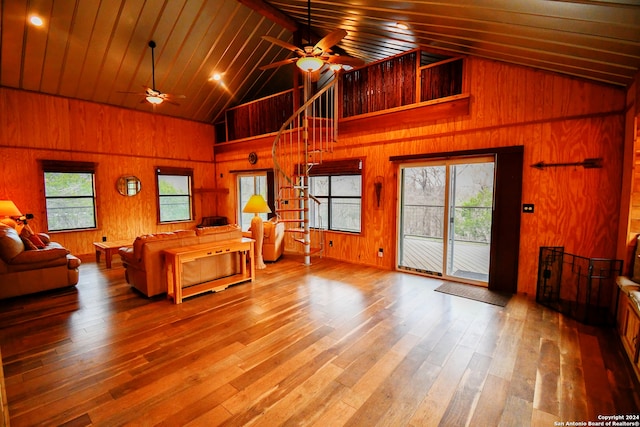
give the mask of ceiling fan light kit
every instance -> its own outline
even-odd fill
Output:
[[[306,56],[298,59],[296,64],[302,71],[309,72],[314,72],[319,70],[324,65],[324,61],[318,57],[310,56]]]
[[[146,100],[150,103],[156,105],[162,104],[163,100],[161,97],[153,95],[148,95],[150,96],[146,96]]]

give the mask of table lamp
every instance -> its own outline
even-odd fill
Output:
[[[11,227],[15,229],[17,226],[17,222],[11,217],[16,217],[18,218],[22,216],[22,214],[16,206],[11,200],[0,200],[0,222]]]
[[[262,213],[272,213],[264,198],[260,195],[254,193],[250,198],[243,209],[243,213],[253,213],[255,214],[251,221],[251,227],[252,237],[255,241],[256,263],[256,268],[261,269],[267,268],[263,260],[262,250],[264,231],[263,221],[259,214]]]

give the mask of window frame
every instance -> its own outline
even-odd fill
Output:
[[[194,197],[194,188],[193,169],[189,168],[182,168],[161,166],[157,166],[155,169],[156,201],[157,220],[158,224],[165,224],[189,222],[194,221],[195,216]],[[182,219],[162,220],[161,209],[162,204],[160,200],[164,197],[173,197],[177,195],[160,195],[160,176],[179,176],[188,178],[188,195],[181,194],[177,196],[188,197],[189,201],[189,218]]]
[[[97,164],[92,162],[56,161],[58,160],[41,160],[42,181],[44,192],[45,223],[48,232],[62,232],[77,231],[94,230],[98,228],[98,216],[96,184],[96,174]],[[49,200],[54,199],[90,199],[92,204],[93,225],[87,227],[51,228],[48,205]],[[48,173],[71,174],[91,174],[91,195],[66,197],[62,196],[48,196],[47,191],[46,176]]]
[[[317,196],[310,191],[310,195],[326,204],[327,206],[327,211],[326,227],[323,223],[323,230],[337,232],[356,234],[362,234],[363,202],[363,159],[358,158],[356,159],[349,159],[334,161],[326,161],[321,164],[313,166],[309,172],[309,186],[311,189],[311,179],[325,177],[328,179],[328,196]],[[358,231],[339,229],[333,228],[332,221],[332,201],[340,199],[359,199],[359,220]],[[356,175],[360,177],[360,196],[337,196],[332,194],[332,178],[343,176],[354,176]],[[315,219],[310,216],[310,228],[317,229],[321,229],[315,225]]]

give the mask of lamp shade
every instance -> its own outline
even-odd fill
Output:
[[[16,206],[11,200],[0,200],[0,217],[19,217],[23,215]]]
[[[261,195],[255,194],[250,197],[250,198],[244,207],[243,210],[244,213],[270,213],[271,210],[265,200]]]
[[[310,56],[304,56],[297,60],[296,64],[300,69],[304,71],[313,72],[317,71],[324,65],[324,61],[318,57]]]

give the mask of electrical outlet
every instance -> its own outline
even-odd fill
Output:
[[[333,242],[331,239],[329,242],[329,247],[333,247]]]
[[[523,213],[534,213],[534,204],[528,204],[524,203],[522,209]]]
[[[379,248],[378,253],[378,257],[382,258],[383,256],[383,248]]]

